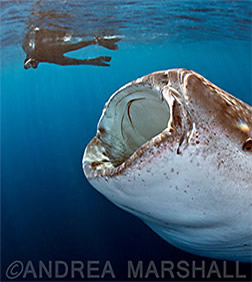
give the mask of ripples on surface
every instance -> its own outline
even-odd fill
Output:
[[[26,0],[1,0],[1,40],[2,48],[14,44],[21,44],[25,33],[30,30],[36,27],[63,30],[80,37],[105,34],[106,35],[122,35],[126,41],[148,42],[151,41],[158,42],[161,40],[177,41],[208,40],[217,40],[225,38],[229,38],[237,40],[251,40],[252,36],[251,27],[252,10],[250,1],[170,1],[164,0],[156,1],[152,0],[146,1],[140,1],[112,0],[108,1],[100,0],[93,1],[89,0],[82,1],[78,0],[60,0],[54,1],[42,0],[38,1]]]

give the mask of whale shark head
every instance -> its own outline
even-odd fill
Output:
[[[184,69],[172,69],[172,70],[156,72],[138,79],[124,86],[112,95],[106,104],[98,124],[96,135],[87,146],[83,158],[83,170],[90,183],[107,198],[121,208],[139,217],[166,241],[182,249],[195,254],[218,258],[246,261],[251,260],[252,243],[251,245],[252,180],[252,107],[219,88],[197,73]]]

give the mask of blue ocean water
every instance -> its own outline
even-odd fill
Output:
[[[158,264],[162,260],[178,261],[183,260],[200,262],[204,260],[208,266],[213,260],[190,255],[167,244],[138,219],[117,208],[92,188],[83,175],[81,161],[84,149],[96,132],[96,126],[104,105],[111,94],[126,83],[154,71],[181,67],[191,69],[199,73],[220,87],[251,105],[252,101],[251,1],[209,1],[199,4],[194,1],[58,1],[6,1],[1,1],[1,221],[1,245],[2,281],[8,281],[5,272],[9,264],[16,260],[33,262],[62,260],[68,262],[75,260],[100,260],[102,265],[107,260],[111,261],[117,278],[113,281],[127,280],[127,262],[141,260],[147,264],[152,260]],[[91,46],[70,54],[76,57],[112,56],[111,67],[83,66],[63,66],[41,63],[37,69],[24,70],[23,63],[25,55],[21,47],[23,37],[31,25],[41,25],[53,28],[66,27],[73,32],[80,35],[83,28],[87,37],[104,32],[117,34],[122,37],[117,51],[112,51],[96,46]],[[240,272],[245,275],[244,281],[251,279],[250,264],[240,264]],[[50,10],[61,15],[57,18],[48,16]],[[19,276],[20,281],[24,280],[35,281],[31,274],[25,279]],[[234,262],[226,262],[231,270],[235,268]],[[209,280],[216,281],[218,277],[213,275]],[[218,265],[223,269],[222,261],[217,261]],[[70,274],[63,279],[72,280]],[[62,17],[66,13],[70,13],[70,17]],[[76,280],[82,280],[77,274]],[[150,276],[151,281],[156,277]]]

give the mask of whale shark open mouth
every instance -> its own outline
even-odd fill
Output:
[[[84,156],[83,161],[85,161],[86,171],[96,171],[116,168],[121,165],[126,161],[142,146],[147,142],[152,140],[154,142],[157,137],[167,128],[170,120],[171,113],[170,108],[166,100],[162,96],[161,92],[157,89],[137,84],[139,85],[128,85],[115,93],[106,104],[102,115],[98,124],[96,137],[94,137],[87,147]]]

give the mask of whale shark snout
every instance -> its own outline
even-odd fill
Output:
[[[168,242],[188,252],[209,257],[245,261],[251,261],[252,245],[252,107],[222,90],[200,75],[192,71],[184,69],[173,69],[150,74],[125,85],[112,95],[106,104],[98,124],[96,135],[87,146],[83,158],[83,170],[90,183],[107,198],[118,206],[140,218],[158,234]]]

